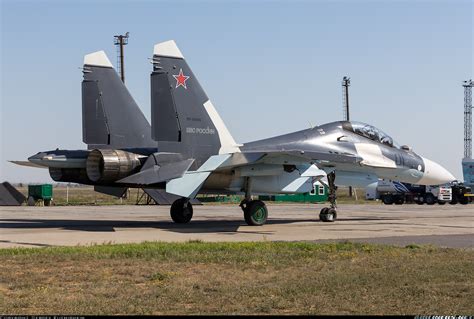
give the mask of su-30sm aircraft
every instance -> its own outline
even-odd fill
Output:
[[[252,200],[251,194],[288,194],[309,192],[317,180],[328,180],[330,206],[320,210],[320,221],[334,221],[336,217],[336,184],[351,180],[367,179],[369,183],[377,178],[381,178],[422,185],[436,185],[454,181],[454,177],[440,165],[418,155],[406,146],[400,146],[388,135],[373,126],[358,122],[338,121],[279,136],[244,144],[236,143],[173,40],[154,45],[153,68],[151,75],[151,125],[149,124],[103,51],[87,54],[84,59],[82,89],[83,129],[83,142],[88,145],[87,150],[58,150],[42,152],[28,158],[29,162],[15,162],[18,164],[48,168],[52,179],[59,182],[71,182],[96,186],[95,191],[122,196],[128,188],[154,189],[177,196],[170,209],[171,218],[177,223],[188,223],[193,217],[192,201],[198,193],[227,194],[245,194],[241,205],[245,220],[250,225],[262,225],[267,221],[268,212],[265,203],[260,200]]]

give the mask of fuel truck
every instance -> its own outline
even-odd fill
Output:
[[[416,203],[420,205],[426,204],[433,205],[437,203],[441,205],[453,202],[453,191],[451,185],[428,186],[403,183],[397,181],[383,180],[378,180],[380,181],[370,184],[366,189],[366,199],[371,200],[380,199],[385,205],[390,205],[394,204],[399,205],[406,203]]]

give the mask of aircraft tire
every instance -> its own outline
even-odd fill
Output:
[[[462,197],[459,202],[459,203],[463,205],[467,205],[469,202],[469,201],[468,197]]]
[[[325,207],[321,209],[319,216],[320,220],[324,222],[328,220],[326,220],[327,218],[327,211],[330,209],[327,207]]]
[[[438,204],[440,205],[444,205],[447,203],[444,201],[440,201],[439,199]]]
[[[173,202],[170,209],[170,213],[172,220],[176,223],[182,224],[185,223],[189,223],[191,220],[193,216],[193,211],[192,204],[186,199],[184,197]]]
[[[248,203],[244,211],[244,218],[246,222],[249,226],[261,226],[265,224],[267,220],[268,216],[268,211],[266,206],[264,202],[259,200],[253,200]]]
[[[337,218],[337,214],[336,209],[332,208],[327,208],[327,207],[322,209],[319,216],[321,221],[324,222],[334,222]]]

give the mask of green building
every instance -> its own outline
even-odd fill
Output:
[[[316,182],[313,187],[313,188],[309,193],[297,194],[286,194],[266,196],[259,196],[260,200],[268,201],[283,202],[308,202],[312,203],[319,202],[324,202],[328,200],[328,187],[324,185],[319,182]]]

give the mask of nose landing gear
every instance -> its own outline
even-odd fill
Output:
[[[337,210],[334,208],[330,207],[326,207],[322,209],[321,209],[319,217],[322,222],[334,222],[337,218]]]

